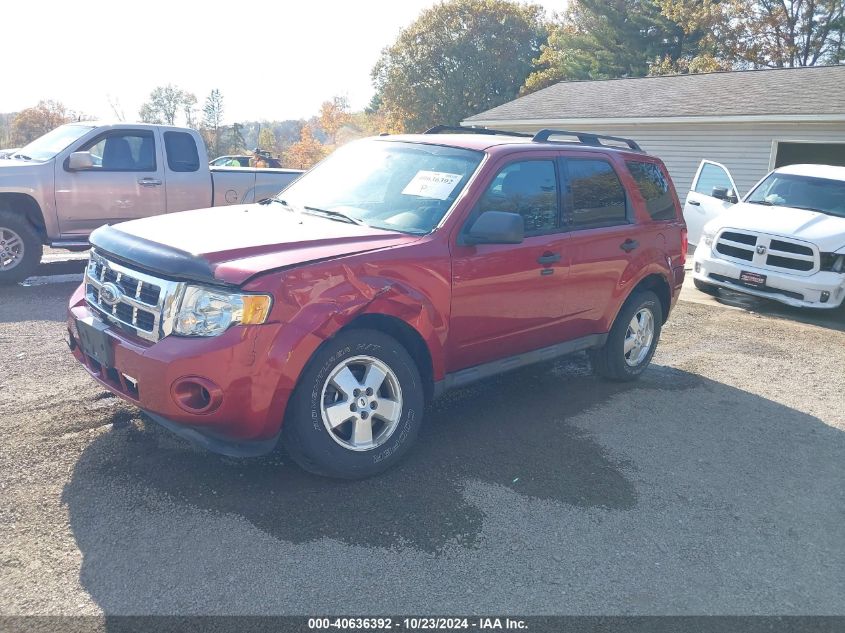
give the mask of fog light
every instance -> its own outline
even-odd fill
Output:
[[[827,291],[823,291],[821,292],[820,301],[822,303],[827,303],[830,297],[830,293]]]
[[[223,398],[223,393],[220,387],[208,379],[196,376],[183,377],[174,382],[171,388],[171,396],[178,406],[185,411],[194,414],[204,414],[212,412],[218,408]]]
[[[696,273],[699,273],[701,269],[701,266],[699,262],[696,262],[694,266],[694,269]]]

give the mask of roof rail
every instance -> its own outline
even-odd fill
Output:
[[[444,125],[437,125],[425,131],[424,134],[457,133],[470,133],[488,135],[501,135],[527,137],[531,137],[532,135],[523,133],[506,131],[479,127],[449,126]]]
[[[556,142],[548,140],[553,136],[568,136],[577,138],[580,143],[593,146],[607,146],[600,141],[604,140],[617,141],[626,145],[632,150],[645,153],[636,141],[626,138],[585,132],[549,129],[542,129],[533,136],[532,141],[537,142]],[[560,142],[572,142],[570,141],[557,141]]]

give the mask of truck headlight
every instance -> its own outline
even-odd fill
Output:
[[[715,232],[707,231],[702,232],[702,242],[708,247],[712,247],[713,242],[715,238]]]
[[[175,322],[174,333],[185,336],[217,336],[226,331],[230,326],[238,324],[247,325],[264,323],[268,317],[272,303],[271,297],[267,295],[232,293],[206,287],[189,285],[186,289],[180,303]]]

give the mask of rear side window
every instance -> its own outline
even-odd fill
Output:
[[[648,214],[654,220],[674,220],[676,216],[676,210],[669,186],[669,181],[657,164],[639,161],[627,161],[626,164],[638,186],[640,192],[645,200]]]
[[[523,217],[526,234],[539,233],[555,230],[558,224],[558,203],[556,170],[554,162],[550,160],[517,161],[506,166],[499,172],[483,195],[479,203],[479,212],[500,211],[518,213]]]
[[[194,139],[190,134],[182,132],[164,132],[164,141],[167,158],[168,166],[171,171],[178,172],[193,172],[199,170],[199,157],[197,148]]]
[[[587,228],[618,225],[627,223],[626,197],[624,188],[610,163],[603,160],[577,159],[565,159],[570,202],[567,217],[568,224],[573,228]]]

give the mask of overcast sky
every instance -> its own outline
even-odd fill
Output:
[[[393,43],[400,29],[412,22],[422,9],[435,4],[434,0],[252,0],[220,2],[215,0],[4,0],[0,6],[2,69],[0,112],[16,112],[46,98],[61,101],[69,108],[102,118],[113,118],[108,98],[118,101],[129,121],[137,118],[138,109],[155,86],[171,83],[196,94],[201,105],[211,88],[219,88],[223,92],[226,121],[301,118],[315,114],[321,102],[335,95],[347,95],[354,110],[365,107],[373,94],[370,71],[383,47]],[[561,10],[566,0],[541,0],[547,10]]]

